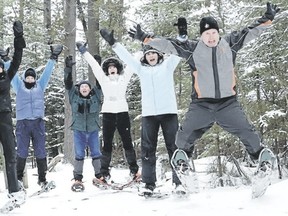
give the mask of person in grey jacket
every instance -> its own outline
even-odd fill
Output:
[[[87,145],[89,148],[95,177],[102,180],[103,176],[100,171],[100,167],[101,165],[100,160],[101,156],[99,138],[99,130],[100,128],[99,115],[101,107],[101,98],[102,92],[100,86],[94,86],[93,88],[89,81],[85,80],[80,81],[80,82],[74,86],[72,76],[72,68],[75,63],[72,56],[67,56],[65,60],[64,79],[65,87],[68,92],[69,97],[69,101],[71,105],[72,113],[72,120],[71,129],[73,130],[74,140],[74,145],[75,155],[73,175],[74,177],[74,182],[71,189],[76,192],[84,190],[84,186],[82,181],[83,177],[83,168],[85,156],[85,152]]]
[[[134,38],[144,41],[151,46],[167,53],[172,53],[177,55],[186,59],[192,70],[192,101],[186,114],[184,121],[178,131],[176,138],[176,144],[178,148],[185,150],[190,158],[192,155],[195,141],[203,136],[202,135],[216,123],[224,129],[238,137],[242,141],[246,148],[252,159],[258,159],[259,155],[263,148],[259,136],[255,131],[253,127],[248,121],[237,99],[236,84],[234,70],[234,66],[237,53],[245,44],[259,36],[271,23],[275,15],[279,10],[276,5],[267,3],[267,10],[263,16],[251,25],[239,31],[235,31],[222,37],[219,34],[219,27],[217,21],[212,17],[205,17],[200,20],[200,32],[201,36],[200,40],[187,40],[183,32],[183,26],[187,28],[187,24],[186,19],[179,18],[177,24],[180,36],[175,39],[171,38],[167,39],[154,38],[154,40],[139,28],[130,33],[134,34]]]
[[[166,58],[161,52],[149,46],[143,46],[143,56],[140,61],[136,59],[129,53],[125,47],[115,40],[113,33],[105,29],[100,30],[101,35],[112,47],[112,48],[122,61],[135,73],[139,76],[141,88],[142,104],[142,120],[141,143],[142,175],[142,181],[146,184],[143,193],[151,194],[156,186],[156,161],[157,139],[159,130],[161,126],[165,142],[169,157],[170,160],[173,153],[176,149],[175,140],[175,135],[178,128],[177,105],[176,96],[174,88],[174,72],[181,58],[172,54]],[[173,182],[178,190],[182,189],[181,183],[173,170]]]
[[[135,149],[132,143],[131,132],[130,119],[128,111],[128,104],[126,98],[127,87],[132,76],[133,72],[129,70],[125,70],[122,62],[118,58],[111,57],[104,60],[101,67],[94,57],[97,55],[92,56],[87,50],[86,43],[82,42],[77,42],[76,44],[79,50],[92,69],[92,71],[100,85],[104,96],[104,99],[101,112],[102,112],[103,132],[103,142],[101,162],[101,172],[105,178],[105,181],[109,180],[111,177],[109,168],[112,156],[113,137],[116,129],[119,133],[123,144],[124,152],[130,170],[130,174],[134,180],[139,179],[140,175],[138,171],[139,167],[137,164]],[[99,55],[97,59],[101,59]]]

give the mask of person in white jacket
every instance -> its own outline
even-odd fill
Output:
[[[111,177],[109,168],[111,160],[113,136],[116,129],[117,129],[122,141],[126,159],[129,166],[131,176],[134,180],[140,176],[138,171],[139,167],[137,163],[135,150],[132,141],[130,129],[130,119],[128,111],[128,104],[126,98],[126,92],[129,81],[133,74],[131,71],[127,70],[124,72],[122,63],[119,59],[111,57],[103,61],[102,68],[91,54],[87,51],[86,44],[82,42],[77,42],[76,44],[79,50],[92,69],[93,73],[101,86],[104,97],[101,113],[103,114],[103,140],[104,144],[102,148],[101,167],[101,172],[106,182]]]
[[[178,128],[177,105],[176,96],[174,86],[174,72],[181,58],[175,55],[171,55],[166,58],[164,58],[163,54],[149,46],[143,46],[143,56],[139,61],[130,54],[125,47],[115,40],[113,33],[103,28],[100,32],[101,36],[111,45],[113,49],[120,59],[124,62],[139,76],[140,80],[142,99],[142,120],[141,143],[142,175],[142,182],[146,183],[142,193],[146,196],[152,195],[156,185],[156,157],[158,133],[161,125],[161,127],[170,161],[173,153],[177,148],[175,144],[175,136]],[[176,174],[173,169],[173,182],[176,186],[176,190],[184,191]]]

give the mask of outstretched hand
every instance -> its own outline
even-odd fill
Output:
[[[76,46],[81,54],[84,54],[87,50],[87,42],[79,41],[77,43],[76,41]]]
[[[182,17],[179,17],[177,21],[177,23],[173,23],[175,24],[173,25],[178,27],[178,32],[180,36],[186,36],[187,34],[187,23],[186,18]]]
[[[265,17],[272,21],[273,21],[274,18],[277,12],[278,13],[280,10],[281,9],[276,6],[278,5],[272,4],[269,2],[267,2],[267,9],[264,15]]]
[[[137,26],[134,26],[134,29],[130,28],[128,32],[129,36],[134,39],[136,39],[142,42],[144,42],[145,38],[150,38],[153,36],[151,35],[150,35],[144,32],[141,28],[140,24],[137,24]]]
[[[58,56],[59,56],[63,49],[63,45],[57,44],[52,46],[50,46],[51,54],[50,59],[53,59],[57,61],[58,60]]]
[[[19,21],[15,21],[13,25],[13,29],[14,35],[16,38],[19,37],[23,36],[23,26],[21,22]]]
[[[77,62],[73,62],[73,57],[74,56],[70,55],[66,57],[65,60],[65,66],[69,68],[73,68],[71,67]]]
[[[112,45],[111,46],[115,44],[116,40],[114,37],[114,31],[113,29],[110,33],[107,29],[101,29],[100,31],[100,35],[110,44],[108,45]]]
[[[10,50],[9,46],[6,50],[0,48],[0,56],[3,61],[5,61],[5,62],[10,60],[9,55],[8,57]]]

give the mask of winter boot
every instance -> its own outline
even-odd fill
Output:
[[[83,192],[85,189],[84,185],[82,181],[83,180],[76,180],[75,178],[75,180],[71,187],[71,190],[75,192]]]

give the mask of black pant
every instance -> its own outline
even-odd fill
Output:
[[[0,112],[0,140],[2,144],[4,153],[6,167],[6,171],[8,182],[8,189],[9,193],[15,192],[19,191],[19,188],[16,171],[16,146],[15,137],[13,131],[12,119],[11,114],[10,112]]]
[[[178,121],[177,114],[162,114],[164,115],[150,116],[142,117],[141,147],[142,169],[142,181],[145,183],[154,183],[157,181],[156,176],[156,156],[158,133],[161,125],[162,132],[164,137],[166,148],[168,152],[169,160],[170,161],[174,151],[176,150],[175,140],[175,136],[178,128]],[[173,169],[172,171],[173,183],[179,184],[180,182]]]
[[[239,103],[235,97],[224,99],[218,102],[203,102],[191,103],[182,125],[177,133],[176,140],[176,144],[179,148],[184,150],[188,152],[194,147],[194,143],[197,139],[201,138],[204,133],[212,127],[214,123],[218,124],[221,127],[232,134],[240,138],[249,153],[254,156],[263,148],[260,144],[260,139],[258,135],[252,126],[248,121]]]
[[[122,112],[120,113],[103,113],[103,138],[104,144],[102,148],[103,154],[101,158],[101,172],[105,175],[109,173],[109,166],[111,161],[112,145],[114,135],[116,128],[118,131],[120,136],[123,143],[123,147],[125,151],[125,155],[130,169],[132,173],[138,172],[138,166],[136,160],[136,156],[133,144],[132,143],[130,128],[131,127],[130,120],[128,112]]]

